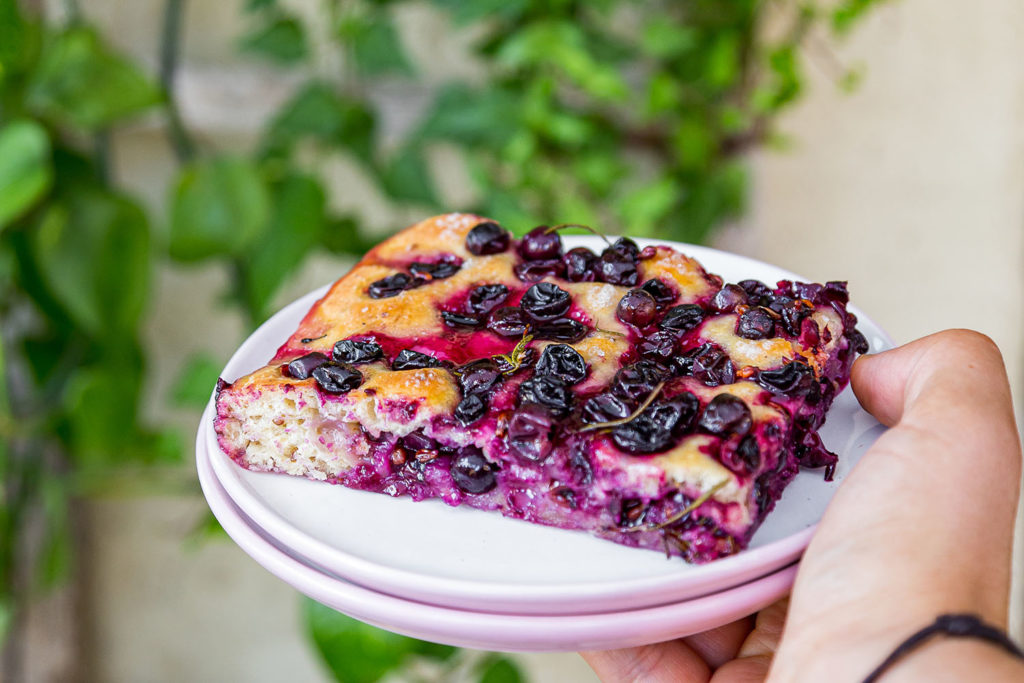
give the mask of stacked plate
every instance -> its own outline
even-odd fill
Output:
[[[235,464],[218,447],[213,427],[213,404],[207,407],[196,438],[199,479],[212,511],[235,542],[265,568],[311,598],[369,624],[422,639],[473,648],[509,651],[563,651],[624,647],[662,641],[703,631],[749,615],[784,596],[792,586],[798,561],[837,486],[884,428],[863,411],[848,388],[834,403],[821,437],[841,457],[834,481],[824,482],[820,470],[800,472],[745,552],[698,567],[653,552],[624,547],[580,533],[543,527],[464,507],[452,508],[439,501],[414,502],[281,475],[249,472]],[[324,291],[324,287],[292,303],[259,328],[239,349],[221,374],[229,382],[264,365]],[[707,248],[669,243],[730,281],[755,278],[771,283],[781,279],[805,279],[764,263]],[[873,352],[893,345],[883,331],[852,306]],[[566,246],[603,247],[595,237],[565,237]]]

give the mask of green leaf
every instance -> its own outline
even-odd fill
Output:
[[[38,54],[40,33],[38,22],[26,20],[19,7],[18,0],[0,0],[0,85],[6,79],[19,75],[31,66]]]
[[[4,644],[13,622],[14,612],[13,600],[6,595],[0,594],[0,647]]]
[[[175,405],[186,407],[203,407],[208,402],[219,377],[223,364],[207,353],[197,353],[189,357],[180,372],[172,390],[172,399]]]
[[[436,207],[440,204],[437,198],[428,165],[421,147],[408,145],[399,149],[389,160],[381,172],[381,182],[388,195],[395,200],[414,202]]]
[[[96,471],[126,461],[136,452],[133,447],[138,435],[133,426],[137,424],[137,409],[142,369],[128,365],[111,365],[89,367],[79,370],[69,382],[63,406],[68,419],[71,451],[79,471]]]
[[[106,192],[96,187],[70,188],[60,200],[49,207],[32,235],[32,249],[36,268],[47,290],[76,323],[94,337],[115,341],[134,338],[135,330],[147,300],[150,271],[150,234],[146,215],[138,204],[124,197]]]
[[[53,178],[49,139],[44,128],[33,121],[21,120],[9,123],[0,129],[0,229],[27,211],[49,188]]]
[[[349,215],[343,217],[329,219],[326,223],[321,239],[322,246],[334,254],[354,255],[361,256],[376,244],[375,240],[364,237],[360,232],[358,221]]]
[[[351,46],[352,54],[357,70],[363,75],[372,76],[389,73],[403,75],[411,75],[415,72],[406,57],[400,38],[388,13],[381,10],[368,16],[354,16],[343,22],[339,28],[339,34],[343,41]]]
[[[241,259],[244,290],[242,294],[247,302],[248,310],[255,315],[255,322],[268,318],[271,299],[285,279],[295,271],[309,252],[320,240],[324,229],[326,197],[319,183],[309,176],[291,175],[274,188],[272,212],[264,232],[260,239],[252,244]]]
[[[571,82],[594,97],[611,100],[621,100],[628,96],[629,92],[624,80],[615,68],[604,62],[598,60],[591,54],[584,35],[579,26],[568,21],[544,20],[531,23],[511,36],[501,47],[496,56],[498,64],[511,69],[544,66],[561,73]]]
[[[240,254],[260,236],[269,215],[269,202],[267,190],[255,166],[247,160],[233,157],[219,157],[196,162],[184,168],[177,182],[171,202],[170,254],[173,258],[188,262],[218,256]]]
[[[673,146],[678,163],[685,168],[698,169],[704,168],[710,161],[715,151],[715,141],[712,136],[713,132],[705,122],[696,118],[686,117],[680,119],[673,133]]]
[[[879,4],[880,0],[845,0],[836,5],[832,11],[832,26],[834,31],[838,34],[847,34],[854,26],[874,5]]]
[[[474,0],[470,2],[463,0],[432,0],[434,4],[450,12],[455,23],[462,25],[472,23],[481,19],[514,20],[520,18],[530,6],[530,0]]]
[[[297,19],[281,15],[274,18],[254,32],[243,39],[240,46],[243,51],[249,52],[281,65],[291,65],[306,59],[309,53],[304,28]]]
[[[45,46],[39,63],[32,76],[27,95],[27,104],[31,110],[58,123],[70,124],[85,129],[99,129],[129,116],[135,115],[159,102],[162,97],[156,85],[131,62],[109,50],[92,29],[77,25],[56,36]]]
[[[188,533],[185,540],[185,544],[188,549],[197,549],[201,547],[206,543],[210,541],[222,541],[230,538],[217,519],[209,509],[202,514],[201,518]]]
[[[247,0],[244,9],[245,12],[258,12],[262,10],[276,7],[277,4],[276,0]]]
[[[645,25],[641,33],[640,46],[646,54],[662,59],[672,59],[696,49],[699,44],[699,32],[697,28],[679,24],[659,16]]]
[[[650,182],[628,194],[620,201],[619,212],[623,222],[628,228],[627,233],[634,235],[649,235],[655,233],[659,222],[677,202],[681,191],[671,177],[664,177],[654,182]]]
[[[41,493],[45,525],[45,531],[36,565],[36,582],[40,589],[49,590],[62,582],[69,576],[73,559],[72,533],[69,521],[70,510],[68,504],[69,492],[64,481],[54,478],[47,478],[42,481]]]
[[[461,84],[446,87],[438,95],[430,112],[415,137],[422,139],[446,140],[465,146],[481,146],[498,149],[504,146],[520,127],[519,115],[520,97],[514,91],[493,87],[477,90]]]
[[[303,599],[304,615],[307,627],[319,653],[339,683],[372,683],[402,668],[410,656],[417,654],[429,654],[435,658],[442,650],[426,646],[420,641],[378,629],[341,614],[310,599]]]
[[[362,102],[341,96],[325,83],[313,80],[300,89],[275,117],[265,134],[262,146],[264,156],[285,156],[293,145],[305,138],[312,138],[319,142],[349,150],[365,163],[372,163],[374,146],[374,118],[372,112]]]
[[[490,655],[482,660],[478,669],[479,683],[524,683],[525,677],[515,662],[507,657],[499,655]]]

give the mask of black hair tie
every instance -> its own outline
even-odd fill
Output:
[[[945,614],[938,617],[933,623],[916,632],[904,641],[873,671],[865,678],[863,683],[875,683],[884,672],[898,660],[935,635],[940,634],[958,638],[977,638],[997,645],[1007,652],[1024,660],[1024,652],[999,628],[986,624],[976,616],[969,614]]]

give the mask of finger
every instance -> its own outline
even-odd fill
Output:
[[[961,411],[972,403],[964,396],[956,396],[961,391],[967,391],[976,396],[1006,407],[999,415],[1013,412],[1001,356],[995,344],[984,335],[968,330],[949,330],[934,334],[901,347],[873,355],[862,357],[854,364],[851,375],[853,389],[864,408],[885,425],[892,426],[914,407],[936,396],[960,400],[945,400],[938,406],[943,409]],[[986,382],[978,382],[979,377],[987,378]]]
[[[775,652],[779,644],[785,622],[789,600],[785,598],[762,610],[757,616],[754,628],[741,645],[735,659],[726,663],[718,669],[712,679],[712,683],[759,683],[766,678]]]
[[[681,640],[616,650],[584,652],[579,653],[603,682],[679,683],[703,682],[709,681],[711,670],[702,658]]]
[[[716,669],[726,662],[735,658],[745,640],[754,628],[754,617],[746,617],[717,628],[708,631],[684,638],[684,642],[702,658],[712,669]]]
[[[765,656],[770,657],[777,649],[781,639],[789,607],[789,598],[786,597],[764,609],[757,615],[754,628],[742,644],[738,653],[740,657]]]

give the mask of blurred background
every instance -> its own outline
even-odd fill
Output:
[[[218,370],[250,331],[286,302],[343,274],[358,254],[389,233],[436,212],[474,209],[521,233],[539,223],[581,222],[605,231],[707,243],[774,263],[815,280],[848,279],[854,301],[902,343],[945,327],[971,327],[991,335],[1004,352],[1019,407],[1024,383],[1024,7],[1018,2],[683,0],[678,2],[494,0],[191,0],[0,0],[0,329],[5,381],[1,391],[0,632],[4,640],[0,681],[152,681],[593,680],[575,654],[506,657],[420,648],[316,609],[238,550],[210,519],[195,479],[190,441]]]

